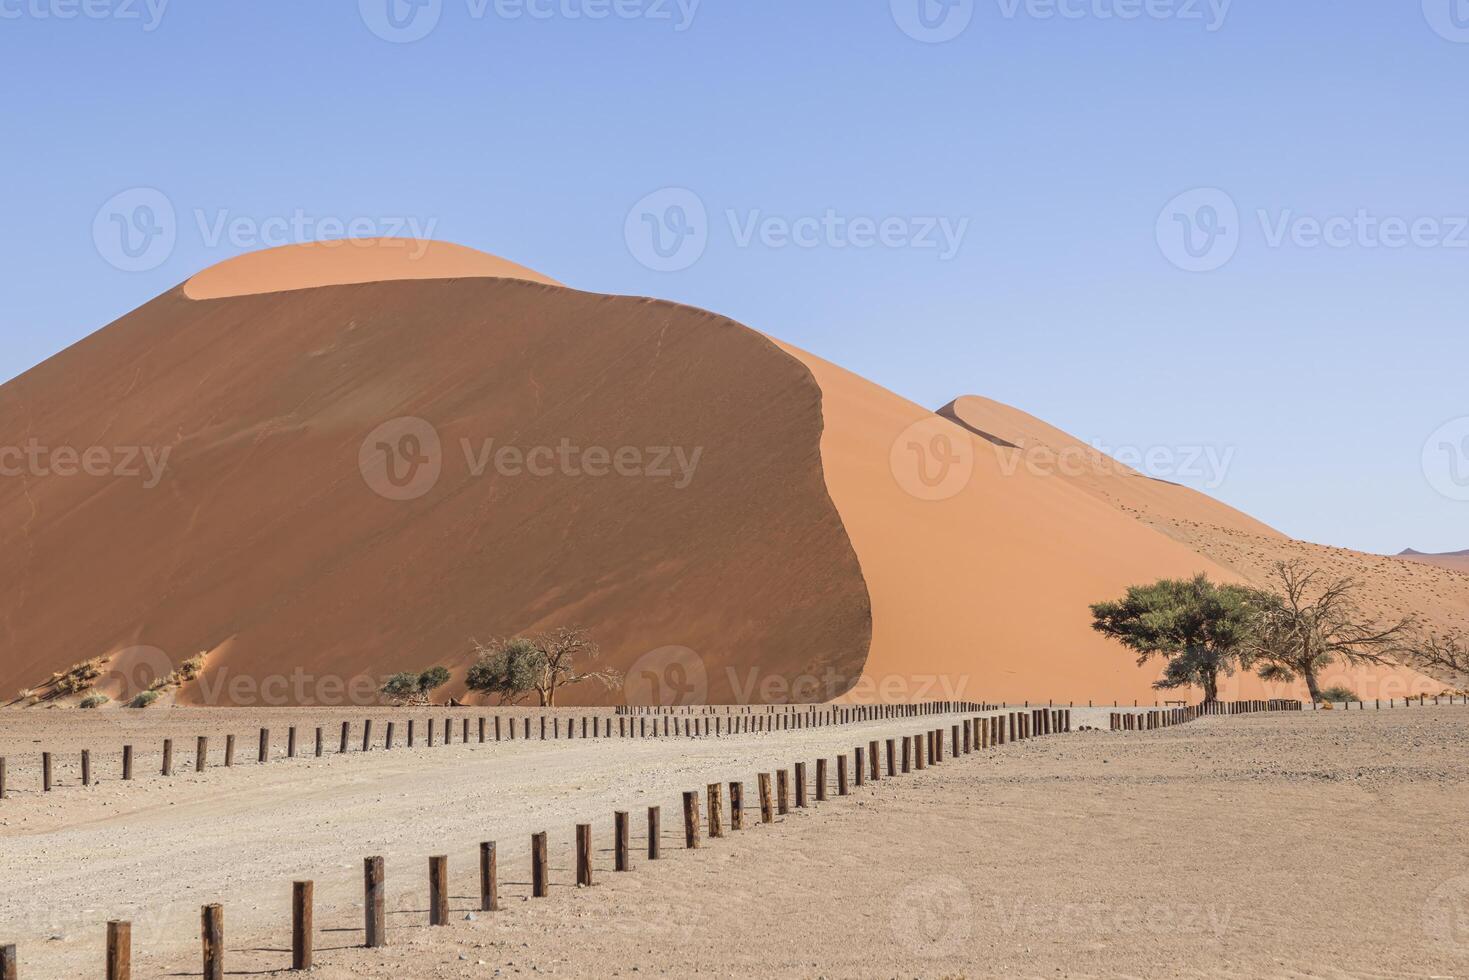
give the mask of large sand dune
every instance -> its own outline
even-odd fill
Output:
[[[1204,495],[1121,468],[1044,423],[987,400],[964,398],[936,414],[813,356],[715,315],[661,301],[580,293],[514,263],[440,243],[381,242],[279,249],[221,263],[0,388],[0,445],[148,450],[157,478],[28,471],[0,482],[6,560],[0,571],[7,657],[0,664],[0,686],[30,687],[79,661],[139,646],[161,649],[173,663],[208,650],[204,679],[181,692],[186,701],[229,704],[341,702],[338,680],[447,663],[461,680],[475,638],[568,624],[591,626],[614,668],[633,671],[626,689],[582,685],[570,699],[605,703],[673,696],[718,701],[927,698],[1153,700],[1156,666],[1144,668],[1089,629],[1088,604],[1163,574],[1257,581],[1265,558],[1304,546]],[[1423,578],[1399,583],[1398,600],[1464,612],[1465,590],[1434,578],[1457,573],[1385,558]],[[1079,475],[1036,464],[1036,446],[1090,452]],[[1264,694],[1256,680],[1237,678],[1231,696]]]

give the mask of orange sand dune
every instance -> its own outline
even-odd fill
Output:
[[[1437,554],[1426,554],[1409,549],[1401,553],[1397,557],[1408,560],[1437,566],[1469,574],[1469,551],[1465,551]]]
[[[0,481],[5,563],[0,566],[0,622],[10,654],[0,664],[0,687],[32,687],[81,660],[127,650],[112,666],[209,654],[202,679],[183,688],[182,700],[212,704],[362,703],[384,674],[442,663],[456,671],[447,695],[461,693],[472,640],[558,625],[589,625],[626,683],[576,687],[567,702],[969,699],[1154,700],[1157,672],[1089,630],[1088,605],[1140,581],[1205,572],[1221,580],[1258,580],[1259,557],[1299,543],[1205,496],[1110,465],[1060,431],[996,403],[966,397],[936,414],[822,360],[710,313],[655,300],[575,292],[516,264],[445,243],[378,241],[274,249],[221,263],[0,388],[0,444],[104,451],[97,464],[139,448],[158,466],[135,475],[52,466]],[[1047,447],[1087,462],[1076,475],[1030,464]],[[1232,697],[1293,694],[1242,676],[1225,688]],[[1433,583],[1447,571],[1385,558]],[[1421,584],[1404,583],[1401,599],[1414,603]]]
[[[557,284],[552,279],[510,261],[453,243],[408,239],[380,238],[339,240],[281,247],[244,254],[206,269],[183,284],[184,295],[199,300],[336,285],[392,280],[491,277],[518,279],[547,284]]]

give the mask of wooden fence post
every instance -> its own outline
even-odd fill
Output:
[[[647,812],[648,840],[648,860],[658,860],[661,855],[661,832],[660,807],[650,805]]]
[[[771,778],[769,773],[759,773],[758,778],[758,784],[761,813],[761,823],[773,823],[773,809],[771,787]]]
[[[614,867],[617,872],[625,872],[630,870],[630,836],[629,815],[628,811],[614,811]]]
[[[314,943],[314,883],[310,881],[298,881],[293,883],[292,922],[292,969],[298,971],[311,969],[313,965]]]
[[[549,874],[547,840],[546,831],[532,835],[532,875],[533,897],[542,898],[547,896],[549,892]]]
[[[887,762],[887,773],[889,777],[897,776],[896,765],[896,741],[892,738],[888,738],[885,742]]]
[[[363,728],[362,751],[365,753],[371,751],[372,723],[372,719],[365,719]]]
[[[837,757],[837,784],[839,796],[845,796],[849,794],[848,780],[848,766],[846,754],[843,754]]]
[[[365,859],[364,872],[365,926],[367,948],[381,948],[387,945],[385,929],[385,876],[384,861],[382,857],[370,857]]]
[[[447,856],[434,856],[429,858],[429,925],[434,926],[446,926],[448,922],[448,877]]]
[[[729,786],[731,829],[736,831],[744,829],[743,785],[742,781],[730,781]]]
[[[201,937],[204,980],[224,980],[224,948],[223,907],[217,904],[203,906],[201,914]]]
[[[827,769],[827,762],[826,758],[819,758],[816,763],[815,798],[818,802],[825,801],[827,797],[828,774]]]
[[[106,960],[106,980],[131,980],[131,923],[123,921],[109,921],[107,925]]]
[[[124,745],[123,751],[122,779],[125,781],[131,781],[133,777],[133,747],[130,745]]]
[[[161,770],[163,776],[172,776],[172,767],[173,745],[172,739],[165,739],[163,745],[163,756]]]
[[[576,829],[576,846],[577,874],[576,879],[578,887],[591,887],[593,883],[592,854],[592,828],[590,824],[577,824]]]
[[[18,980],[18,959],[16,946],[12,944],[0,947],[0,980]]]
[[[270,743],[270,733],[269,729],[263,728],[260,730],[259,743],[258,762],[263,764],[267,762],[269,757]]]
[[[724,837],[722,814],[722,783],[716,782],[707,785],[707,797],[709,838],[720,838]]]
[[[796,762],[794,766],[795,792],[795,804],[797,808],[807,808],[807,789],[806,766],[805,762]]]
[[[47,752],[42,752],[42,784],[43,792],[51,792],[53,781],[53,766],[51,753]]]
[[[293,725],[288,727],[287,759],[294,759],[297,754],[297,727]]]
[[[232,734],[226,736],[225,767],[228,768],[233,767],[235,752],[235,736]]]
[[[208,740],[207,736],[198,736],[196,743],[196,771],[201,773],[205,771],[207,766],[208,748]]]
[[[699,794],[695,791],[684,791],[683,796],[683,813],[686,849],[695,849],[700,847]]]
[[[498,911],[497,850],[495,842],[481,842],[480,847],[480,906],[482,911]]]
[[[789,813],[789,775],[787,769],[781,769],[776,772],[777,806],[777,811],[781,816]]]
[[[339,754],[346,754],[349,748],[350,726],[350,721],[345,721],[341,724],[339,747]]]

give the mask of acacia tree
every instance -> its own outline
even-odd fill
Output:
[[[1219,674],[1232,674],[1249,639],[1255,611],[1249,590],[1239,586],[1214,584],[1202,573],[1189,580],[1163,579],[1149,585],[1130,586],[1122,600],[1092,605],[1093,629],[1116,640],[1137,653],[1139,667],[1158,655],[1167,659],[1163,677],[1153,685],[1157,690],[1201,686],[1206,702],[1217,701]]]
[[[1292,681],[1303,677],[1314,702],[1322,699],[1317,675],[1335,663],[1387,666],[1396,662],[1396,656],[1408,650],[1417,620],[1411,616],[1383,625],[1363,614],[1355,599],[1360,583],[1349,577],[1329,577],[1299,559],[1277,562],[1272,571],[1273,586],[1280,591],[1256,590],[1253,600],[1260,613],[1245,659],[1264,680]]]
[[[591,669],[591,664],[600,659],[601,651],[585,628],[562,627],[531,637],[521,636],[484,645],[476,644],[477,658],[468,677],[470,689],[500,696],[503,703],[514,703],[535,692],[542,707],[554,707],[557,692],[560,688],[588,680],[597,680],[609,687],[615,686],[620,675],[616,671]]]
[[[427,704],[432,691],[446,684],[451,678],[449,671],[444,666],[434,666],[420,673],[403,672],[390,676],[380,691],[399,704]]]
[[[545,654],[530,640],[522,636],[502,641],[494,641],[486,646],[474,641],[477,656],[466,677],[468,689],[498,697],[501,704],[518,704],[534,690],[545,669]]]
[[[1447,633],[1442,636],[1432,633],[1424,633],[1416,639],[1410,649],[1414,657],[1422,666],[1460,675],[1461,679],[1465,676],[1469,676],[1469,644],[1459,633]]]

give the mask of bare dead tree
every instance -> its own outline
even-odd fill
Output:
[[[1392,665],[1408,652],[1416,629],[1416,617],[1409,616],[1384,625],[1366,616],[1355,601],[1360,584],[1351,577],[1330,577],[1299,559],[1276,562],[1272,574],[1274,590],[1260,590],[1255,594],[1262,613],[1247,657],[1263,679],[1289,681],[1302,676],[1313,699],[1320,699],[1317,674],[1339,660],[1354,665]]]
[[[1419,634],[1411,649],[1412,656],[1423,666],[1457,674],[1469,677],[1469,643],[1459,633],[1447,633],[1441,636],[1433,633]]]
[[[591,665],[599,659],[602,653],[587,629],[578,627],[561,627],[534,637],[533,642],[544,654],[544,665],[535,687],[543,706],[554,707],[557,689],[592,679],[610,688],[615,687],[620,678],[618,671],[607,669],[591,669]]]

